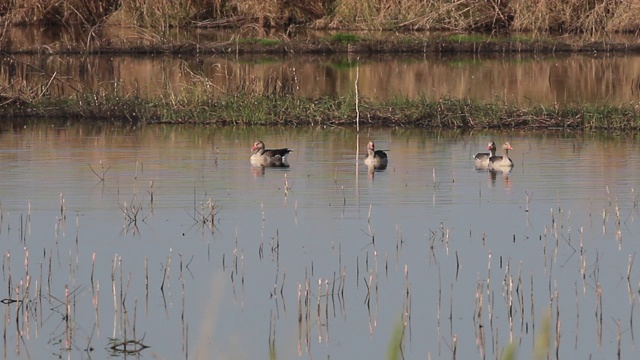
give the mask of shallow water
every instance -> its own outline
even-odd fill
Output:
[[[371,129],[358,135],[351,129],[286,129],[168,126],[131,127],[36,124],[0,132],[2,287],[7,298],[24,300],[4,306],[5,358],[43,358],[51,355],[102,358],[111,352],[109,338],[142,340],[149,348],[142,351],[144,357],[173,358],[385,358],[395,325],[404,323],[403,353],[406,359],[443,358],[459,358],[496,358],[511,341],[517,344],[520,357],[529,358],[541,339],[545,314],[550,314],[550,352],[560,358],[610,358],[617,355],[619,340],[622,358],[637,358],[635,334],[640,268],[634,262],[639,234],[637,189],[640,176],[640,142],[636,135],[559,133],[433,132],[416,129]],[[514,167],[509,174],[475,171],[471,157],[490,141],[511,141]],[[249,162],[251,144],[259,137],[270,147],[291,147],[290,169],[255,169]],[[389,168],[369,174],[361,157],[370,138],[389,152]]]

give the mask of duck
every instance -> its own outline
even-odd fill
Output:
[[[488,165],[489,169],[499,169],[512,168],[514,164],[512,160],[508,157],[508,151],[513,149],[509,142],[505,142],[502,147],[505,153],[505,156],[498,156],[494,155],[489,158],[489,163]]]
[[[365,165],[366,165],[370,168],[372,167],[377,170],[381,170],[387,168],[388,160],[386,152],[382,150],[375,150],[375,145],[373,141],[369,141],[367,148],[367,155],[364,160]]]
[[[288,148],[272,149],[265,149],[265,145],[263,141],[259,140],[254,142],[253,146],[251,150],[253,154],[250,158],[251,163],[256,166],[275,167],[288,167],[289,165],[286,160],[286,155],[294,150]]]
[[[489,141],[487,148],[489,151],[489,153],[477,153],[474,157],[475,163],[475,167],[479,169],[484,169],[488,168],[489,164],[489,159],[494,156],[495,156],[496,152],[496,146],[495,142],[491,141],[490,143]]]

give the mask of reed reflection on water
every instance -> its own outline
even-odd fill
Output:
[[[114,351],[109,339],[138,340],[148,347],[140,353],[165,358],[217,357],[278,358],[377,358],[386,353],[395,328],[401,323],[404,358],[496,358],[510,342],[517,344],[520,357],[530,357],[548,320],[551,352],[559,357],[607,357],[620,351],[622,358],[635,358],[639,268],[634,264],[638,232],[639,145],[638,137],[554,132],[534,133],[486,133],[432,132],[416,129],[370,129],[358,136],[350,129],[289,129],[171,126],[131,128],[82,125],[61,126],[42,123],[0,132],[0,192],[4,298],[20,301],[5,304],[6,358],[86,355],[87,348],[95,358]],[[473,154],[486,148],[488,141],[512,142],[512,171],[497,172],[474,169]],[[290,168],[255,168],[250,164],[251,146],[257,139],[294,150],[289,156]],[[388,167],[371,173],[362,160],[369,139],[388,152]]]
[[[67,56],[17,55],[13,57],[4,57],[0,63],[0,83],[8,94],[40,88],[50,82],[46,94],[52,96],[72,96],[79,92],[95,91],[113,96],[131,96],[175,98],[192,96],[198,85],[216,89],[220,96],[242,92],[262,93],[275,90],[311,97],[325,96],[348,97],[353,96],[355,79],[359,71],[359,94],[364,98],[376,100],[424,97],[434,99],[449,97],[514,103],[521,106],[610,105],[636,104],[640,87],[640,57],[628,55],[487,55],[469,56],[427,56],[391,55],[354,58],[338,56],[214,56],[196,57],[152,56],[148,57],[116,56]]]

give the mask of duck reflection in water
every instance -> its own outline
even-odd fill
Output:
[[[509,174],[511,170],[509,169],[510,170],[498,171],[494,170],[490,170],[488,171],[489,175],[489,187],[491,188],[495,187],[495,184],[497,179],[497,175],[499,174],[503,175],[501,177],[505,188],[510,189],[511,187],[511,180]]]
[[[265,166],[260,165],[256,165],[252,164],[251,169],[254,176],[255,177],[260,177],[265,175]]]
[[[381,165],[377,166],[373,165],[366,165],[367,167],[368,180],[373,180],[376,172],[381,172],[385,170],[387,166],[386,163],[385,165]]]

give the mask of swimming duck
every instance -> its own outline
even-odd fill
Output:
[[[373,141],[369,141],[367,148],[367,155],[364,160],[365,165],[381,170],[387,167],[388,161],[387,154],[382,150],[375,150],[375,145]]]
[[[497,156],[495,155],[490,157],[488,166],[490,170],[491,169],[509,168],[513,167],[513,162],[508,155],[508,151],[513,149],[509,142],[505,142],[502,147],[505,152],[505,156]]]
[[[265,149],[265,145],[263,141],[259,140],[254,143],[251,151],[255,153],[250,157],[251,164],[255,165],[259,165],[267,167],[286,167],[289,165],[286,161],[286,155],[293,150],[288,148],[272,149]]]
[[[489,163],[489,159],[494,156],[495,156],[496,152],[496,145],[494,141],[488,143],[488,147],[489,153],[477,153],[474,157],[475,163],[475,167],[479,169],[484,169],[488,168]]]

